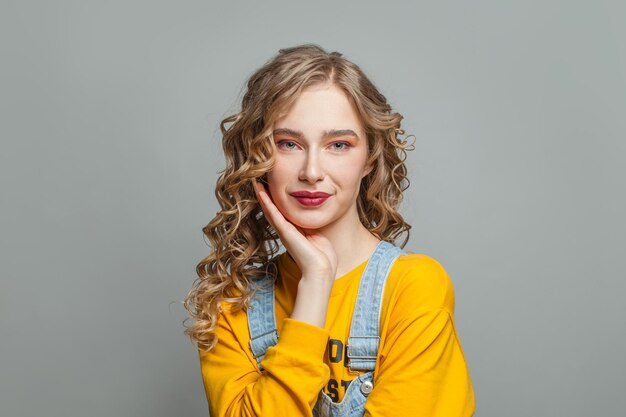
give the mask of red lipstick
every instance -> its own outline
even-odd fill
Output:
[[[302,191],[292,192],[291,194],[299,203],[305,206],[318,206],[324,203],[331,195],[327,193],[318,191],[316,192]]]

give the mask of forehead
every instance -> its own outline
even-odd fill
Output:
[[[286,128],[303,132],[309,134],[316,135],[323,131],[336,130],[353,130],[362,138],[364,134],[364,129],[359,115],[353,103],[344,91],[335,85],[316,85],[305,89],[297,98],[290,108],[274,123],[274,129]]]

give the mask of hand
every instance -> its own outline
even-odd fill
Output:
[[[291,255],[302,272],[303,279],[320,280],[324,284],[332,286],[337,268],[337,256],[331,242],[325,237],[318,233],[307,234],[303,229],[288,221],[276,207],[265,187],[262,183],[254,181],[253,187],[264,214],[266,218],[279,235],[282,243]]]

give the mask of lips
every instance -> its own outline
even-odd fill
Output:
[[[294,192],[290,194],[295,197],[310,198],[326,198],[330,196],[330,194],[323,192],[296,191],[298,192]]]
[[[298,191],[290,194],[300,203],[305,206],[318,206],[324,203],[331,195],[327,193],[323,192]]]

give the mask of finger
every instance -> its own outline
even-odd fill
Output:
[[[287,221],[271,199],[268,193],[262,184],[255,184],[256,189],[265,217],[279,234],[292,233],[295,228],[293,224]]]
[[[313,235],[309,236],[305,233],[303,229],[287,220],[273,202],[269,194],[262,184],[255,184],[254,186],[265,217],[278,234],[281,241],[287,250],[297,259],[305,258],[310,260],[312,251],[318,251],[322,248],[322,253],[329,250],[328,246],[329,242],[322,235],[312,239]]]
[[[261,183],[255,181],[253,185],[254,190],[264,215],[272,227],[276,228],[273,222],[271,217],[270,212],[267,201],[268,197],[264,187]]]
[[[286,248],[292,252],[295,250],[299,251],[303,250],[310,245],[307,241],[307,236],[303,229],[287,220],[273,202],[267,191],[262,184],[255,185],[255,190],[262,206],[263,212],[268,221],[276,231]]]

